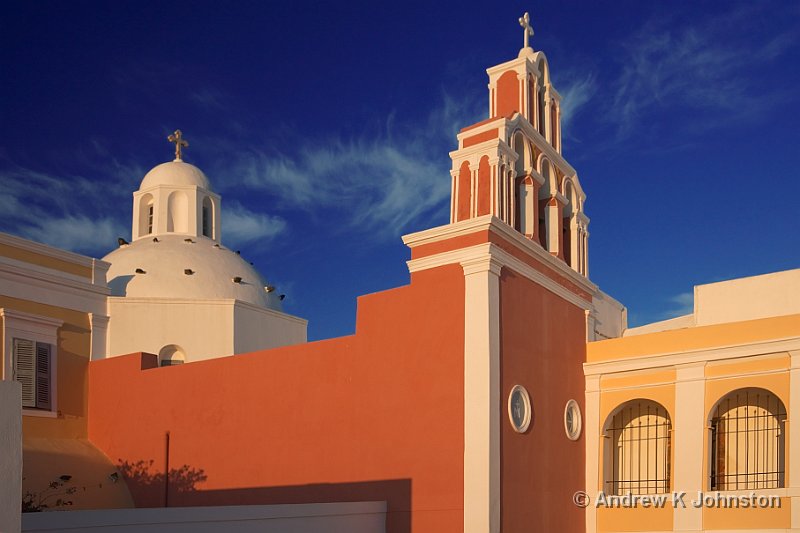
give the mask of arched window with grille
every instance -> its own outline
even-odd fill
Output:
[[[783,488],[785,479],[785,432],[786,410],[784,404],[775,394],[761,388],[746,388],[733,391],[722,398],[712,410],[710,418],[710,490],[742,490]]]
[[[608,494],[623,495],[628,493],[635,494],[650,494],[665,493],[670,490],[671,440],[671,421],[667,410],[661,405],[653,401],[644,399],[637,399],[625,403],[616,409],[608,419],[604,428],[604,491]]]

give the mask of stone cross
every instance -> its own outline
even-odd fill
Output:
[[[524,34],[524,48],[529,48],[529,35],[531,38],[534,34],[533,28],[530,24],[530,17],[528,12],[525,12],[523,17],[519,18],[519,23],[522,28],[523,26]]]
[[[168,141],[175,144],[175,161],[182,161],[182,148],[189,146],[189,143],[183,138],[181,130],[177,129],[173,134],[168,136]]]

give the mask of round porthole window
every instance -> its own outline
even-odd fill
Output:
[[[511,390],[508,399],[508,411],[510,423],[515,431],[519,433],[523,433],[528,429],[531,419],[531,407],[529,395],[526,389],[520,385],[515,385]]]
[[[574,399],[570,399],[566,405],[564,413],[564,424],[567,437],[571,440],[577,440],[581,434],[582,424],[582,419],[580,409],[578,404]]]

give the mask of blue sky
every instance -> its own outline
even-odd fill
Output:
[[[0,230],[99,257],[114,249],[117,236],[130,237],[131,195],[148,169],[172,158],[165,136],[180,127],[191,144],[184,159],[202,168],[223,198],[223,242],[241,253],[286,295],[286,311],[308,318],[311,340],[353,332],[357,296],[406,284],[408,252],[399,236],[448,222],[450,152],[458,129],[487,117],[486,68],[516,57],[523,37],[516,18],[530,10],[535,33],[531,44],[548,55],[554,83],[565,100],[564,155],[577,170],[588,199],[590,279],[628,306],[632,326],[685,313],[695,284],[800,267],[796,204],[800,189],[800,2],[775,2],[443,2],[232,2],[222,7],[216,2],[44,2],[6,4],[0,37]]]

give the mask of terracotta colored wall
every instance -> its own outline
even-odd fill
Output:
[[[509,71],[500,76],[497,82],[497,102],[495,116],[509,116],[519,109],[519,80],[515,71]]]
[[[458,190],[457,221],[465,220],[470,218],[471,184],[471,172],[469,164],[470,163],[464,162],[460,168],[458,179]]]
[[[501,350],[501,445],[502,529],[504,533],[540,531],[557,531],[561,533],[584,532],[584,511],[573,504],[572,495],[584,486],[585,459],[583,434],[577,441],[570,441],[564,432],[563,412],[568,399],[575,399],[584,411],[584,380],[582,365],[585,359],[585,316],[584,311],[505,267],[501,274],[500,300]],[[531,397],[533,414],[530,429],[524,434],[515,433],[508,421],[507,398],[512,387],[517,384],[525,386]]]
[[[484,156],[479,162],[478,175],[478,216],[485,215],[490,213],[491,190],[491,169],[488,157]]]
[[[464,284],[461,266],[448,266],[413,274],[412,285],[359,298],[356,334],[348,337],[165,368],[144,368],[155,363],[154,356],[134,354],[90,363],[89,438],[115,462],[127,463],[128,481],[138,506],[164,505],[165,434],[170,431],[170,505],[212,505],[332,501],[388,500],[388,532],[453,532],[463,530],[463,394]]]
[[[499,134],[499,130],[495,128],[486,131],[464,139],[462,143],[462,148],[465,148],[476,145],[489,140],[494,140],[498,138]]]

